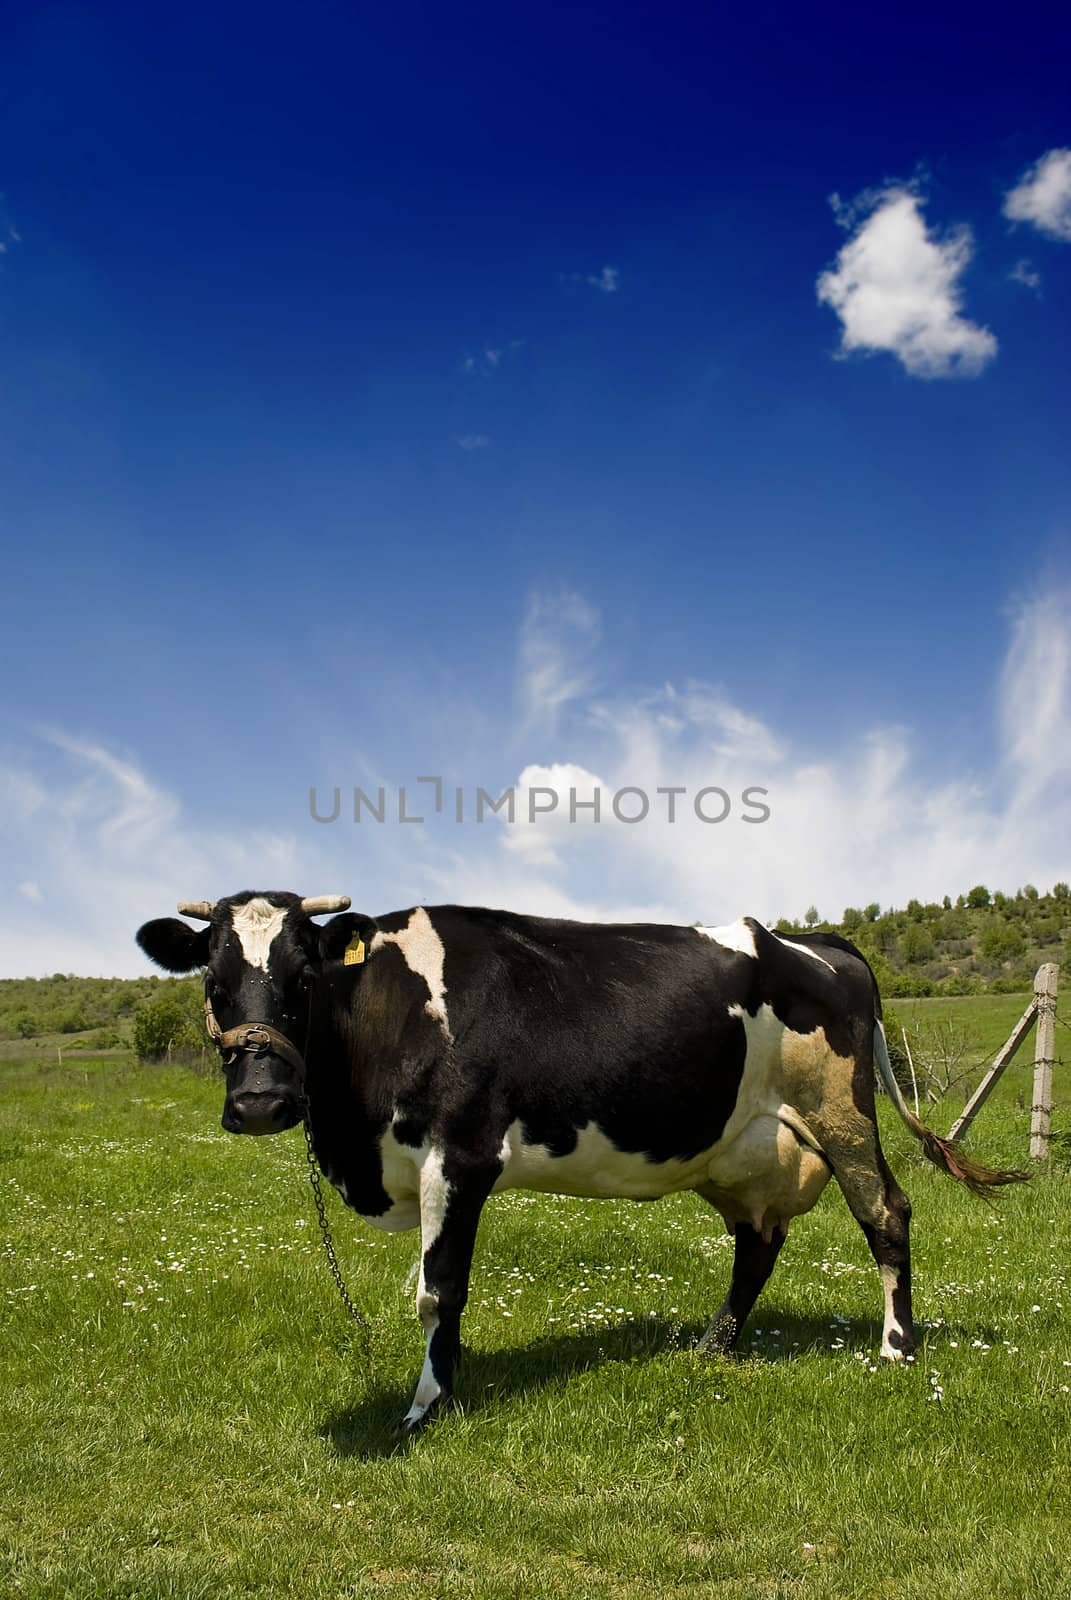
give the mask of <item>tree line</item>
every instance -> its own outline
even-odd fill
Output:
[[[1067,970],[1071,952],[1071,886],[1059,880],[1047,893],[1028,883],[1011,895],[979,883],[954,899],[947,894],[940,903],[910,899],[904,908],[883,908],[875,902],[863,907],[845,907],[838,921],[824,920],[814,905],[798,921],[781,918],[775,926],[782,931],[833,931],[848,937],[869,960],[884,996],[966,995],[1030,990],[1038,965],[1053,960]]]

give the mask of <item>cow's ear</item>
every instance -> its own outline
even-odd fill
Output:
[[[137,943],[150,959],[165,970],[176,973],[187,973],[208,963],[210,928],[196,930],[177,918],[163,918],[147,922],[136,932]]]
[[[325,961],[342,959],[348,947],[352,945],[357,964],[364,959],[378,926],[370,917],[348,912],[334,916],[325,924],[318,927],[320,957]],[[363,950],[358,950],[358,942],[363,944]]]

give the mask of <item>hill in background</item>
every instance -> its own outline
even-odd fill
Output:
[[[859,948],[871,964],[884,997],[1011,993],[1031,990],[1038,966],[1055,961],[1066,977],[1071,971],[1071,887],[1060,881],[1045,895],[1031,884],[1009,895],[978,884],[954,900],[946,895],[941,903],[910,900],[905,908],[882,910],[878,904],[845,908],[840,921],[826,922],[812,906],[798,923],[783,918],[775,925],[782,931],[831,931],[841,933]]]

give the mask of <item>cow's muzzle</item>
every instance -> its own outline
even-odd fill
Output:
[[[244,1089],[227,1097],[221,1123],[225,1130],[233,1133],[259,1136],[272,1134],[286,1130],[301,1121],[302,1113],[300,1101],[292,1092],[280,1088],[263,1090]]]
[[[294,1045],[279,1031],[264,1023],[246,1023],[222,1033],[217,1031],[216,1041],[231,1080],[231,1086],[225,1102],[222,1125],[226,1131],[255,1135],[265,1135],[283,1131],[302,1121],[303,1109],[304,1058]]]

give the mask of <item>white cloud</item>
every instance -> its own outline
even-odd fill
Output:
[[[699,682],[689,682],[680,694],[668,685],[663,694],[667,707],[679,704],[688,722],[708,733],[710,751],[715,755],[768,761],[779,759],[783,752],[783,745],[758,718],[750,715],[731,703],[724,689]]]
[[[132,938],[143,919],[170,913],[175,901],[274,885],[308,893],[345,892],[369,912],[437,899],[604,920],[726,921],[745,911],[769,920],[816,905],[827,916],[874,899],[886,905],[956,893],[979,881],[1009,890],[1028,880],[1046,888],[1071,870],[1071,592],[1054,590],[1015,608],[996,693],[979,711],[978,747],[995,753],[969,772],[925,758],[911,729],[857,724],[808,746],[739,699],[729,686],[694,681],[616,697],[605,696],[599,614],[572,591],[535,595],[520,630],[516,693],[527,717],[515,727],[488,726],[447,783],[464,782],[470,799],[464,827],[454,822],[448,787],[445,813],[420,827],[347,825],[324,829],[301,817],[291,834],[197,825],[179,800],[130,757],[60,732],[0,764],[0,794],[9,859],[31,875],[11,894],[0,936],[0,971],[130,973],[145,970]],[[518,751],[516,822],[492,815],[475,826],[470,802],[475,786],[495,779],[507,749]],[[699,821],[692,802],[700,788],[717,785],[730,797],[730,814],[719,824]],[[650,816],[634,824],[614,815],[612,797],[627,787],[650,796]],[[760,824],[744,822],[743,790],[765,787],[771,816]],[[534,789],[551,790],[558,805],[530,824],[527,799]],[[600,821],[582,805],[569,823],[570,789],[582,803],[601,790]],[[662,789],[683,788],[672,825]],[[410,806],[430,813],[428,790],[410,790]],[[406,781],[406,773],[384,772],[387,785]],[[620,809],[626,817],[638,808],[631,795]]]
[[[488,435],[481,433],[469,433],[456,438],[456,442],[461,449],[470,453],[488,448],[491,442]]]
[[[510,356],[525,347],[526,340],[522,338],[515,338],[502,345],[494,346],[488,345],[476,352],[466,352],[460,368],[464,373],[489,377],[499,370],[505,357]]]
[[[581,596],[567,590],[537,592],[530,600],[521,629],[518,666],[519,692],[527,727],[554,727],[563,707],[589,691],[593,683],[593,652],[600,635],[599,616]]]
[[[605,265],[598,274],[587,276],[586,282],[601,292],[608,294],[617,292],[619,287],[619,269],[611,265]]]
[[[999,712],[1006,760],[1014,779],[1014,798],[1018,809],[1040,811],[1051,801],[1054,827],[1059,831],[1060,819],[1068,810],[1068,781],[1071,776],[1071,625],[1071,594],[1054,592],[1018,607],[1014,615],[1010,645],[1004,663],[999,692]]]
[[[502,843],[506,850],[524,858],[528,864],[557,864],[563,829],[573,826],[597,826],[593,804],[601,805],[602,795],[610,793],[598,775],[574,764],[555,763],[550,765],[530,764],[521,771],[516,786],[516,817],[520,823],[506,829]],[[532,825],[528,820],[535,813],[539,825]]]
[[[972,235],[965,225],[948,231],[942,239],[927,229],[919,195],[906,186],[893,186],[845,207],[835,195],[831,202],[840,224],[856,229],[837,255],[835,265],[820,274],[816,284],[819,302],[829,305],[842,320],[841,353],[886,351],[894,355],[911,375],[926,378],[978,375],[996,354],[996,336],[962,315],[960,280],[973,252]]]
[[[466,373],[472,374],[477,373],[488,376],[496,370],[500,364],[503,353],[502,348],[488,347],[477,354],[467,353],[462,363],[462,370]]]
[[[618,292],[620,285],[620,270],[615,266],[606,264],[596,273],[570,273],[560,274],[560,279],[563,283],[582,284],[590,287],[604,294],[612,294]]]
[[[1027,258],[1021,258],[1015,265],[1009,273],[1009,278],[1013,281],[1017,282],[1037,293],[1040,293],[1041,275]]]
[[[1046,236],[1064,242],[1071,242],[1071,148],[1053,148],[1025,171],[1017,184],[1004,195],[1003,213],[1010,221],[1028,224]]]
[[[1015,615],[992,718],[997,755],[986,771],[927,770],[910,729],[891,727],[845,729],[842,744],[804,749],[716,686],[695,683],[624,701],[600,701],[563,672],[576,713],[557,737],[555,758],[525,765],[519,774],[516,821],[473,831],[464,848],[427,864],[428,875],[449,897],[589,917],[724,921],[746,910],[769,920],[814,904],[834,917],[848,904],[904,904],[909,897],[936,898],[979,881],[1010,889],[1027,880],[1046,885],[1068,876],[1071,861],[1071,595],[1064,593],[1024,604]],[[693,796],[708,784],[723,787],[731,803],[726,821],[706,824],[694,815]],[[643,789],[652,804],[646,821],[628,824],[613,815],[612,796],[625,787]],[[742,794],[750,785],[767,789],[771,817],[761,824],[743,822]],[[526,797],[534,786],[557,794],[556,810],[529,823]],[[569,790],[587,799],[596,785],[601,789],[601,821],[582,809],[569,824]],[[673,825],[667,821],[668,787],[684,787]]]
[[[3,197],[0,195],[0,256],[8,253],[10,244],[20,244],[22,240],[21,236],[14,226],[9,222],[3,209]]]
[[[0,971],[12,974],[76,971],[89,975],[131,974],[149,969],[134,944],[135,929],[149,917],[171,914],[178,899],[208,897],[267,884],[309,884],[315,877],[321,893],[326,879],[316,874],[317,859],[308,845],[300,849],[293,838],[255,830],[231,836],[209,829],[197,829],[185,818],[178,798],[157,785],[133,762],[96,743],[51,730],[33,748],[0,764],[0,799],[5,817],[5,841],[13,859],[33,862],[35,877],[19,886],[24,905],[11,906],[0,933]],[[60,753],[58,770],[48,758],[48,751]]]

